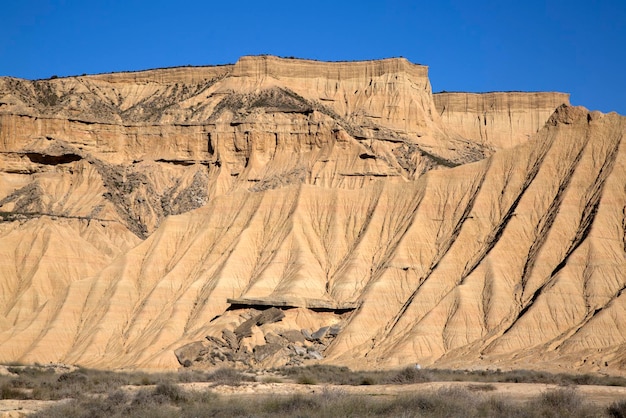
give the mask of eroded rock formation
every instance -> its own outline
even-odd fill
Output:
[[[626,273],[625,117],[567,106],[567,95],[550,93],[431,94],[426,68],[401,59],[348,63],[332,63],[264,57],[244,57],[232,66],[181,68],[32,81],[0,78],[0,361],[61,362],[108,368],[210,367],[225,364],[266,367],[319,361],[361,368],[392,367],[413,363],[451,367],[511,367],[560,368],[621,373],[626,369]]]
[[[511,148],[523,143],[536,134],[556,108],[563,104],[569,105],[569,94],[549,92],[536,92],[532,93],[518,92],[501,92],[481,93],[441,92],[433,95],[436,108],[441,117],[444,124],[463,137],[497,149]]]

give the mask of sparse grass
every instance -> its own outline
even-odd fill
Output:
[[[254,381],[255,377],[233,369],[224,368],[209,372],[193,371],[185,370],[181,372],[159,373],[131,372],[120,372],[96,370],[81,368],[70,372],[58,373],[51,367],[43,366],[39,367],[27,366],[9,366],[6,370],[18,376],[0,376],[0,399],[22,399],[55,400],[70,398],[77,398],[84,393],[103,395],[126,385],[141,386],[155,385],[159,386],[178,383],[199,382],[211,382],[224,385],[238,385],[244,382]]]
[[[422,383],[432,381],[433,377],[429,371],[424,370],[413,367],[406,367],[395,374],[383,380],[392,383],[401,384],[405,384]]]
[[[387,416],[399,417],[556,417],[560,416],[577,417],[621,417],[611,411],[620,412],[619,406],[615,409],[598,410],[588,404],[572,389],[563,389],[547,392],[526,403],[513,402],[499,398],[469,391],[460,387],[443,388],[435,391],[403,395],[395,397],[380,397],[348,394],[342,391],[324,390],[318,393],[306,395],[270,396],[265,395],[232,397],[222,397],[206,392],[186,392],[172,384],[142,390],[134,394],[117,391],[101,397],[83,397],[39,412],[35,417],[157,417],[261,417],[372,417]]]
[[[597,416],[596,409],[590,405],[585,404],[581,396],[572,388],[560,388],[562,389],[550,390],[542,394],[536,399],[528,404],[528,407],[532,409],[537,416],[546,417],[590,417]]]
[[[554,384],[563,386],[580,385],[626,386],[626,378],[614,376],[606,376],[586,374],[554,374],[538,371],[519,370],[513,371],[499,371],[481,370],[475,371],[436,369],[417,369],[413,367],[409,367],[399,370],[371,371],[353,371],[345,367],[322,365],[314,365],[303,367],[291,367],[275,369],[274,371],[291,378],[296,382],[300,376],[308,376],[321,384],[354,385],[389,384],[407,384],[427,382],[443,382],[448,381],[486,383],[506,382],[511,383],[535,383]]]
[[[261,378],[261,382],[264,383],[283,383],[283,379],[279,378],[281,377],[273,376],[266,376]]]
[[[228,368],[221,368],[211,373],[207,377],[207,381],[213,382],[217,384],[225,385],[236,386],[244,382],[248,382],[255,381],[255,377],[247,375],[237,370]]]
[[[318,382],[313,376],[305,374],[298,376],[297,380],[295,381],[299,384],[310,385],[314,385],[318,384]]]
[[[496,390],[496,386],[492,384],[471,384],[467,386],[468,390],[476,392],[481,392],[492,391]]]
[[[12,385],[8,383],[5,383],[0,386],[0,399],[19,399],[17,400],[29,399],[30,395],[29,392],[21,388]]]
[[[586,417],[591,416],[626,418],[626,401],[618,401],[601,410],[585,402],[575,388],[576,382],[602,382],[603,377],[587,375],[554,375],[537,372],[470,372],[409,368],[393,371],[380,371],[356,372],[344,367],[318,365],[306,367],[281,369],[274,375],[261,378],[265,383],[282,382],[281,376],[301,384],[334,384],[345,385],[388,384],[404,384],[434,381],[467,381],[468,385],[456,385],[440,389],[393,396],[377,396],[350,394],[342,389],[316,388],[313,394],[288,396],[244,395],[233,397],[221,397],[210,391],[186,391],[178,384],[197,381],[233,385],[255,380],[254,375],[231,369],[220,369],[210,372],[187,370],[177,373],[110,372],[79,368],[71,372],[57,373],[50,367],[9,366],[17,376],[0,376],[0,399],[21,399],[68,400],[34,415],[41,417],[197,417],[210,416],[231,417],[244,416],[267,417],[271,416],[352,417],[391,416],[414,417],[493,417],[497,416],[520,417]],[[518,381],[570,385],[547,391],[525,403],[492,395],[497,381]],[[126,385],[145,386],[139,389],[129,390]],[[607,379],[608,384],[622,381]]]
[[[625,400],[617,401],[612,403],[607,409],[608,416],[612,417],[613,418],[626,418],[626,398]]]

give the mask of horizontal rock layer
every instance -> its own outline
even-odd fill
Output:
[[[569,94],[548,92],[512,92],[474,93],[456,93],[442,92],[433,95],[436,108],[444,123],[455,132],[465,138],[491,146],[496,149],[508,148],[513,147],[525,142],[539,130],[556,108],[563,104],[569,104]]]

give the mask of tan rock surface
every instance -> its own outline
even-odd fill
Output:
[[[170,69],[35,81],[0,78],[0,362],[58,362],[108,368],[177,368],[176,349],[198,341],[233,364],[276,365],[322,357],[320,361],[360,368],[392,367],[414,363],[452,367],[516,367],[625,373],[626,365],[625,301],[626,273],[626,188],[625,117],[561,105],[551,117],[543,115],[564,96],[503,95],[502,104],[519,110],[520,135],[507,137],[496,128],[480,143],[459,119],[440,117],[430,91],[426,68],[401,59],[351,63],[327,63],[266,57],[245,57],[232,66]],[[278,322],[254,325],[251,336],[236,343],[222,338],[272,305],[286,313]],[[275,354],[282,335],[313,333],[324,327],[334,327],[332,338],[310,339]]]
[[[503,92],[481,93],[441,92],[433,95],[435,106],[444,124],[463,137],[484,144],[492,146],[496,149],[510,148],[525,142],[542,128],[557,107],[563,104],[569,104],[569,94],[550,92]]]

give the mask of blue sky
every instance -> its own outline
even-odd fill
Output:
[[[428,65],[433,91],[496,91],[505,90],[570,92],[572,104],[603,111],[617,111],[626,116],[626,0],[573,1],[452,1],[263,1],[138,1],[18,0],[4,2],[0,15],[0,74],[31,79],[184,65],[203,65],[235,62],[242,55],[269,54],[326,60],[356,60],[403,56],[413,62]]]

